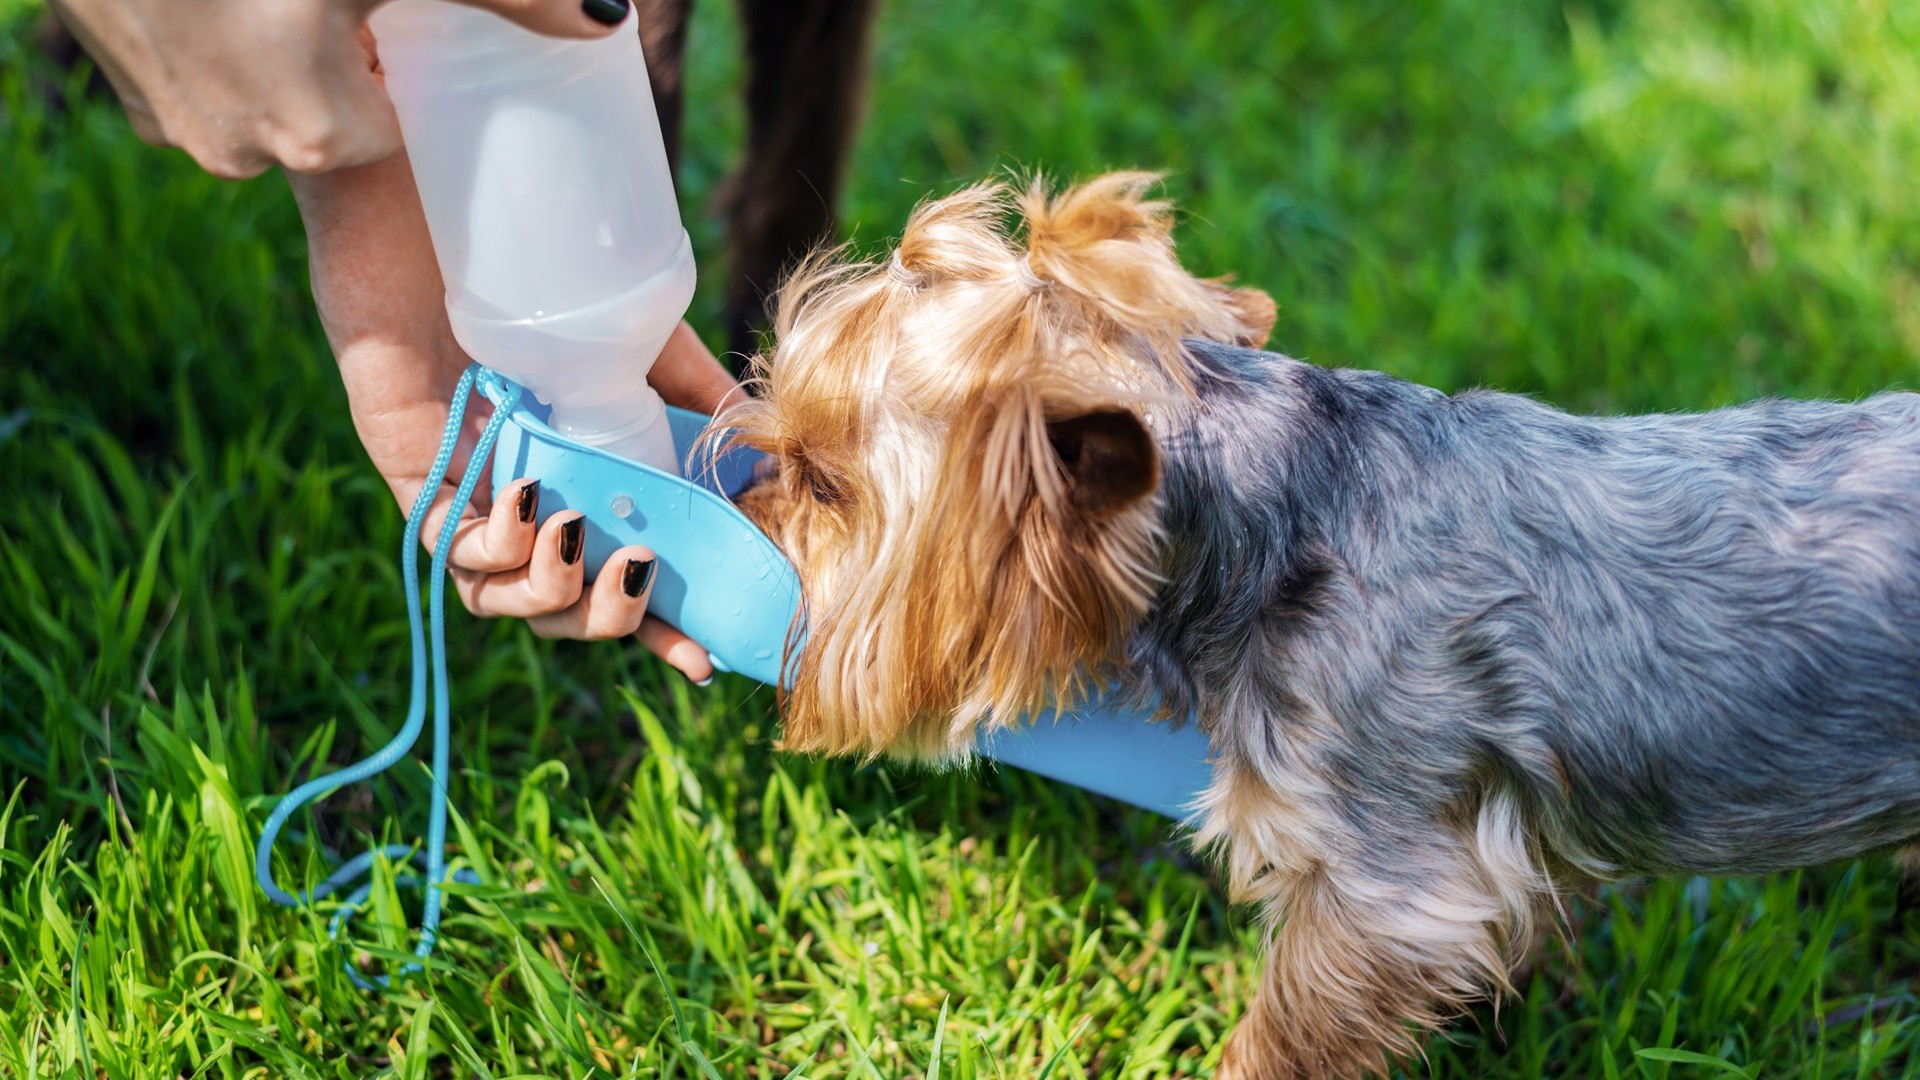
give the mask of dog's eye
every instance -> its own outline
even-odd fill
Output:
[[[815,502],[825,505],[838,505],[844,498],[844,492],[837,482],[815,469],[808,469],[805,473],[806,483]]]
[[[839,504],[845,497],[844,489],[836,479],[809,459],[806,455],[797,453],[792,455],[791,466],[795,474],[817,504],[828,506]]]

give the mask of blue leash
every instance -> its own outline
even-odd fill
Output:
[[[368,874],[377,856],[401,863],[425,862],[425,876],[399,875],[396,885],[426,888],[425,905],[416,956],[424,961],[434,951],[442,910],[442,883],[446,878],[445,836],[450,733],[449,696],[444,633],[444,593],[448,559],[455,531],[483,472],[482,468],[521,392],[513,385],[498,405],[477,441],[432,553],[429,599],[434,725],[429,827],[424,852],[404,845],[387,845],[348,860],[307,893],[291,893],[278,886],[271,867],[273,845],[288,820],[305,805],[344,786],[366,780],[392,767],[414,746],[424,727],[427,685],[427,644],[421,618],[417,557],[424,522],[451,465],[479,367],[476,363],[465,370],[455,389],[441,446],[411,511],[403,537],[402,568],[408,607],[413,670],[409,710],[403,727],[390,742],[370,756],[340,771],[309,780],[281,799],[267,821],[255,849],[256,882],[270,899],[283,906],[303,907],[331,895]],[[371,880],[354,887],[330,921],[330,932],[336,940],[371,892]],[[389,985],[388,975],[365,979],[348,963],[346,972],[358,988],[369,990]],[[473,870],[461,869],[452,879],[465,885],[480,882]],[[394,974],[405,976],[422,970],[421,963],[409,963]]]

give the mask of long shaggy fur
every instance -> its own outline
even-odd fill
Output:
[[[1761,872],[1840,859],[1920,840],[1920,395],[1885,394],[1854,405],[1773,401],[1701,415],[1591,419],[1497,392],[1448,395],[1373,373],[1328,370],[1255,349],[1273,318],[1269,300],[1187,275],[1168,242],[1166,207],[1143,198],[1147,177],[1106,177],[1059,196],[976,187],[921,208],[891,261],[814,260],[781,293],[777,349],[761,366],[761,397],[724,418],[779,465],[743,502],[801,569],[807,636],[787,703],[787,741],[797,749],[957,759],[977,731],[1073,698],[1093,676],[1204,726],[1217,762],[1198,839],[1217,852],[1234,898],[1259,904],[1275,933],[1265,980],[1229,1043],[1220,1077],[1358,1077],[1417,1050],[1420,1034],[1497,989],[1562,886],[1626,874]]]
[[[803,264],[780,292],[776,320],[777,362],[757,365],[760,395],[728,413],[722,426],[782,463],[777,480],[744,502],[801,568],[807,642],[783,707],[787,747],[833,753],[892,752],[939,759],[963,753],[978,725],[1077,701],[1090,669],[1112,656],[1156,589],[1157,512],[1152,494],[1102,516],[1085,514],[1053,445],[1053,424],[1112,409],[1171,425],[1194,402],[1181,338],[1261,342],[1272,319],[1271,303],[1186,274],[1173,253],[1166,205],[1143,198],[1152,176],[1118,173],[1050,200],[1038,183],[1017,196],[1003,184],[978,185],[924,206],[912,216],[891,261],[862,264],[830,251]],[[1021,237],[1002,228],[1018,210]]]

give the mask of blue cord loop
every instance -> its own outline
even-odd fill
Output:
[[[441,445],[407,520],[401,558],[408,609],[413,668],[409,710],[403,727],[388,744],[366,758],[339,771],[309,780],[281,799],[267,821],[256,847],[255,874],[262,891],[278,905],[304,907],[332,895],[368,873],[376,856],[416,865],[424,859],[424,875],[397,875],[396,885],[426,888],[425,905],[415,956],[423,960],[435,950],[442,910],[442,882],[447,880],[445,848],[450,731],[449,694],[444,634],[444,595],[448,559],[456,528],[483,472],[482,468],[521,392],[510,384],[477,441],[434,548],[430,569],[429,605],[434,733],[428,836],[423,852],[403,845],[388,845],[351,858],[306,893],[292,893],[280,887],[272,874],[271,857],[276,838],[293,815],[309,803],[347,785],[363,781],[391,768],[413,748],[424,726],[428,684],[428,648],[421,615],[417,555],[425,521],[449,469],[460,436],[474,382],[483,369],[476,363],[463,373],[455,389]],[[336,939],[370,893],[370,880],[355,887],[330,919],[330,932]],[[346,971],[356,986],[368,990],[388,985],[388,976],[362,977],[349,963]],[[480,881],[471,869],[461,869],[452,879],[465,885]],[[411,962],[395,973],[403,976],[419,972],[423,965]]]

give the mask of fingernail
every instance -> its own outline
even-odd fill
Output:
[[[655,567],[655,559],[629,559],[625,565],[622,577],[622,589],[629,598],[638,598],[644,593],[653,575]]]
[[[693,684],[697,687],[705,687],[711,684],[713,680],[713,675],[711,674],[704,679],[697,681]]]
[[[604,25],[611,26],[617,25],[625,19],[630,8],[629,0],[583,0],[582,9],[587,16]]]
[[[564,564],[573,565],[581,559],[583,552],[584,518],[577,518],[563,524],[559,540],[559,552]]]
[[[534,521],[538,504],[538,482],[529,482],[520,489],[516,499],[516,516],[521,524],[530,524]]]

